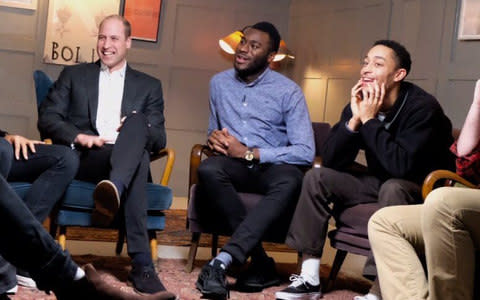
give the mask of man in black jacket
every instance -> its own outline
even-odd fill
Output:
[[[285,289],[276,293],[277,299],[313,299],[321,296],[319,277],[320,260],[325,242],[329,219],[332,214],[331,203],[337,208],[348,207],[362,203],[376,202],[381,206],[399,205],[417,203],[421,201],[421,184],[426,175],[434,169],[454,169],[454,158],[448,149],[453,141],[451,124],[435,98],[414,84],[403,81],[410,70],[411,62],[410,55],[402,45],[390,40],[381,40],[376,42],[365,57],[360,73],[360,79],[351,90],[351,100],[342,113],[341,119],[332,129],[322,149],[323,168],[311,169],[305,176],[300,197],[286,241],[288,245],[302,253],[304,258],[300,276],[295,277],[291,285]],[[367,173],[355,173],[348,170],[360,150],[364,150],[368,169]],[[367,294],[366,299],[380,299],[378,293]]]
[[[119,209],[118,219],[125,224],[128,254],[132,259],[132,270],[127,278],[140,293],[152,293],[165,290],[155,271],[150,252],[146,225],[147,219],[147,201],[145,187],[149,175],[150,153],[155,152],[166,146],[166,139],[163,110],[164,105],[160,81],[148,75],[130,68],[126,60],[127,52],[131,45],[131,30],[129,22],[121,16],[113,15],[104,19],[100,24],[97,42],[97,52],[100,58],[99,62],[66,67],[62,72],[40,108],[38,126],[43,136],[50,138],[56,143],[69,145],[79,153],[80,165],[76,179],[98,183],[94,193],[95,209],[92,215],[92,222],[98,226],[110,226]]]

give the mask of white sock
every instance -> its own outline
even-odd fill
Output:
[[[83,279],[81,278],[85,277],[85,273],[84,270],[78,267],[77,266],[76,274],[75,272],[74,278],[75,282],[77,280]]]
[[[355,295],[354,300],[381,300],[381,297],[378,296],[374,294],[370,293],[367,294],[363,296],[356,296]]]
[[[304,277],[307,282],[312,285],[319,285],[320,281],[319,275],[320,267],[320,259],[318,258],[308,258],[303,261],[302,264],[301,272],[301,276]]]

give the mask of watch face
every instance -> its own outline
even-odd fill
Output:
[[[250,161],[252,161],[254,159],[254,155],[253,151],[247,151],[245,154],[245,160]]]

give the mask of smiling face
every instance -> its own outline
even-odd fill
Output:
[[[97,40],[97,53],[102,63],[108,67],[110,72],[120,69],[126,61],[127,49],[131,48],[131,37],[126,37],[125,27],[122,21],[118,18],[108,18],[103,21],[99,29],[99,32]]]
[[[236,49],[235,56],[234,67],[239,77],[248,82],[255,80],[268,66],[273,59],[275,52],[270,51],[270,38],[267,33],[253,28],[248,28],[244,31],[244,35],[241,40]]]
[[[376,45],[370,49],[368,53],[365,57],[360,71],[362,86],[364,88],[374,84],[376,80],[379,86],[385,83],[386,95],[388,95],[389,91],[406,76],[406,70],[398,67],[395,52],[391,49],[383,45]]]

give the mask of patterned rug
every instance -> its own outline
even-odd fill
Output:
[[[206,261],[197,261],[194,269],[190,274],[184,271],[185,260],[175,259],[158,259],[157,266],[158,274],[164,284],[168,290],[177,294],[180,299],[190,300],[191,299],[201,299],[201,294],[195,288],[195,282],[202,266]],[[126,283],[128,272],[130,268],[130,262],[129,258],[121,257],[102,257],[90,255],[83,256],[75,256],[74,259],[80,266],[87,263],[92,263],[106,281],[119,288],[134,294],[132,289],[128,287]],[[369,289],[370,282],[356,279],[351,279],[340,274],[332,291],[325,294],[323,299],[330,300],[351,300],[353,296],[365,293]],[[230,296],[230,300],[243,300],[250,299],[255,300],[274,299],[275,292],[287,286],[290,274],[295,273],[296,268],[296,264],[278,264],[277,268],[282,280],[281,286],[268,288],[261,293],[248,294],[235,291],[231,291]],[[51,300],[56,299],[53,294],[48,295],[43,292],[35,290],[31,290],[20,287],[18,293],[10,298],[17,300],[25,300],[29,299],[44,300]],[[322,265],[321,272],[322,282],[328,275],[329,267]],[[230,284],[234,284],[235,278],[229,276],[228,280]],[[241,270],[232,270],[233,275]]]

